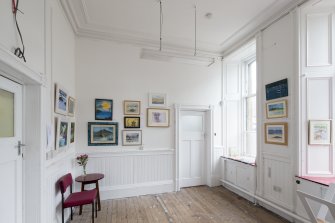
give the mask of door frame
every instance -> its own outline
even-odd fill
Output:
[[[43,98],[45,94],[45,76],[31,69],[28,65],[24,63],[0,44],[0,75],[23,86],[22,97],[22,106],[23,110],[22,125],[22,142],[28,146],[24,150],[23,168],[22,175],[23,189],[22,193],[23,199],[22,209],[23,219],[23,223],[37,222],[41,222],[42,217],[43,199],[43,168],[45,157],[43,147],[46,143],[43,130],[45,125],[45,113],[42,112],[43,105]]]
[[[180,182],[181,178],[180,173],[180,159],[179,161],[180,153],[180,133],[181,135],[180,126],[180,122],[181,112],[186,111],[205,112],[205,120],[206,126],[205,124],[206,130],[205,137],[206,149],[205,147],[206,153],[206,157],[204,161],[204,166],[205,170],[204,171],[205,175],[204,178],[206,185],[211,186],[213,185],[212,179],[213,167],[213,139],[214,141],[213,133],[214,131],[213,126],[213,121],[214,105],[188,105],[174,104],[175,112],[175,149],[176,147],[175,156],[175,191],[180,191]]]

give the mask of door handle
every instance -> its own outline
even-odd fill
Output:
[[[21,155],[22,151],[22,147],[25,147],[26,145],[21,143],[21,141],[18,141],[18,143],[16,147],[17,149],[18,147],[18,155]]]

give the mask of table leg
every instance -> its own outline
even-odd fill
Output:
[[[82,206],[81,204],[79,211],[79,215],[83,214],[82,213]],[[81,186],[81,191],[84,191],[84,183],[82,183]]]
[[[99,188],[99,184],[97,180],[96,184],[97,194],[98,206],[98,210],[101,211],[100,195]]]

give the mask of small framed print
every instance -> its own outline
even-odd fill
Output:
[[[141,103],[140,101],[133,101],[125,100],[124,103],[124,115],[140,115],[140,111]]]
[[[268,119],[279,118],[287,117],[287,100],[282,100],[278,101],[270,102],[266,103],[266,114]]]
[[[331,144],[331,134],[332,130],[331,129],[332,127],[331,120],[310,120],[309,123],[309,144],[312,145],[327,145]]]
[[[98,120],[112,120],[113,118],[113,100],[107,99],[95,99],[95,119]]]
[[[70,126],[69,126],[70,128],[69,134],[70,133],[69,135],[71,136],[69,136],[70,144],[73,144],[75,141],[75,122],[70,122]]]
[[[122,134],[123,136],[123,146],[137,146],[142,145],[142,131],[140,130],[123,130]]]
[[[56,131],[56,149],[65,149],[68,145],[69,141],[68,137],[69,123],[68,121],[64,120],[61,118],[57,118]]]
[[[88,125],[88,146],[109,146],[109,145],[113,146],[118,145],[118,123],[114,122],[89,122]]]
[[[124,128],[140,128],[140,117],[124,117]]]
[[[150,127],[169,127],[169,114],[170,110],[168,109],[149,108],[147,110],[147,126]]]
[[[149,107],[166,107],[167,105],[167,95],[163,93],[149,93]]]
[[[55,87],[55,113],[61,114],[63,115],[67,115],[68,113],[68,96],[69,98],[67,91],[62,87],[58,84],[56,84]]]
[[[286,97],[288,96],[288,80],[287,78],[285,79],[271,83],[266,85],[266,101],[271,100],[279,98]]]
[[[68,115],[70,116],[74,116],[75,114],[75,104],[76,102],[74,98],[70,97],[68,99]]]
[[[265,143],[268,144],[287,145],[288,145],[288,127],[287,123],[281,123],[277,122],[279,123],[266,123],[264,124],[265,134]]]

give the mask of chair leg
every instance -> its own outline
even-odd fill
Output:
[[[64,223],[64,208],[62,206],[62,223]]]
[[[95,201],[95,213],[97,219],[97,198]]]
[[[94,223],[94,208],[95,204],[94,206],[94,200],[92,203],[92,223]]]
[[[71,222],[73,219],[73,211],[71,206],[70,210],[71,208]]]

